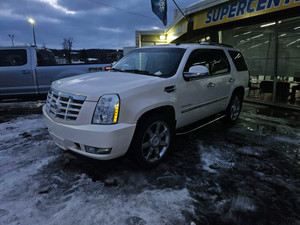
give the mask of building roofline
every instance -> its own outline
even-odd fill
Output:
[[[156,35],[154,34],[162,33],[163,35],[164,31],[163,29],[156,29],[154,30],[136,30],[136,34],[137,33],[145,35]]]
[[[186,8],[181,9],[185,15],[186,16],[188,16],[192,14],[208,8],[216,6],[226,2],[228,2],[231,0],[205,0],[198,2],[191,5]],[[166,33],[168,31],[183,19],[184,19],[184,16],[180,13],[165,30]]]
[[[227,2],[231,1],[229,0],[203,0],[205,1],[201,1],[193,4],[188,7],[187,10],[188,15],[205,9],[216,6],[217,5]]]

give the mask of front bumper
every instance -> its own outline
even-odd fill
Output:
[[[47,128],[54,141],[58,146],[65,150],[70,150],[77,153],[85,156],[91,158],[102,160],[107,160],[119,157],[125,154],[127,151],[131,142],[135,130],[136,124],[126,124],[104,125],[96,125],[92,124],[84,125],[72,125],[59,123],[54,121],[48,114],[46,110],[46,105],[43,105],[43,112]],[[95,154],[86,152],[86,146],[90,146],[98,148],[112,148],[110,154]]]

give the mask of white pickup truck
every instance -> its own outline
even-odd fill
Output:
[[[83,74],[90,72],[100,71],[104,71],[106,67],[111,65],[109,64],[82,64],[62,65],[58,65],[52,52],[45,49],[40,49],[33,47],[0,47],[0,98],[11,98],[22,97],[30,95],[45,94],[49,91],[51,83],[56,80],[59,79],[76,75]]]
[[[112,159],[130,153],[142,167],[151,167],[157,165],[166,156],[175,133],[183,134],[205,125],[201,122],[206,120],[206,124],[221,118],[228,122],[234,123],[239,115],[244,97],[248,94],[249,73],[243,57],[239,50],[226,45],[198,44],[183,44],[182,45],[150,46],[137,49],[128,54],[121,60],[107,73],[88,74],[60,80],[53,83],[47,98],[47,102],[43,107],[43,112],[48,129],[56,144],[65,150],[69,150],[88,157],[101,160]]]

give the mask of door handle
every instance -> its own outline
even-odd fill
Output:
[[[30,71],[28,70],[23,70],[22,69],[21,74],[30,74]]]
[[[231,77],[228,82],[234,82],[235,80],[235,79]]]
[[[210,82],[207,86],[208,88],[213,87],[215,87],[215,83]]]

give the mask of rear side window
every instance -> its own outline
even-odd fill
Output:
[[[232,59],[237,70],[238,71],[246,71],[248,70],[244,58],[240,52],[234,51],[229,51],[229,53]]]
[[[47,50],[37,50],[37,60],[38,66],[50,66],[55,65],[57,64],[54,56],[53,53]]]
[[[226,74],[230,72],[230,68],[228,60],[223,50],[215,49],[197,49],[192,52],[186,64],[184,71],[188,72],[190,67],[193,66],[201,65],[207,67],[210,75],[217,75]]]
[[[15,50],[0,50],[0,67],[13,66],[21,66],[27,64],[27,57],[26,50],[22,49],[17,49]]]

